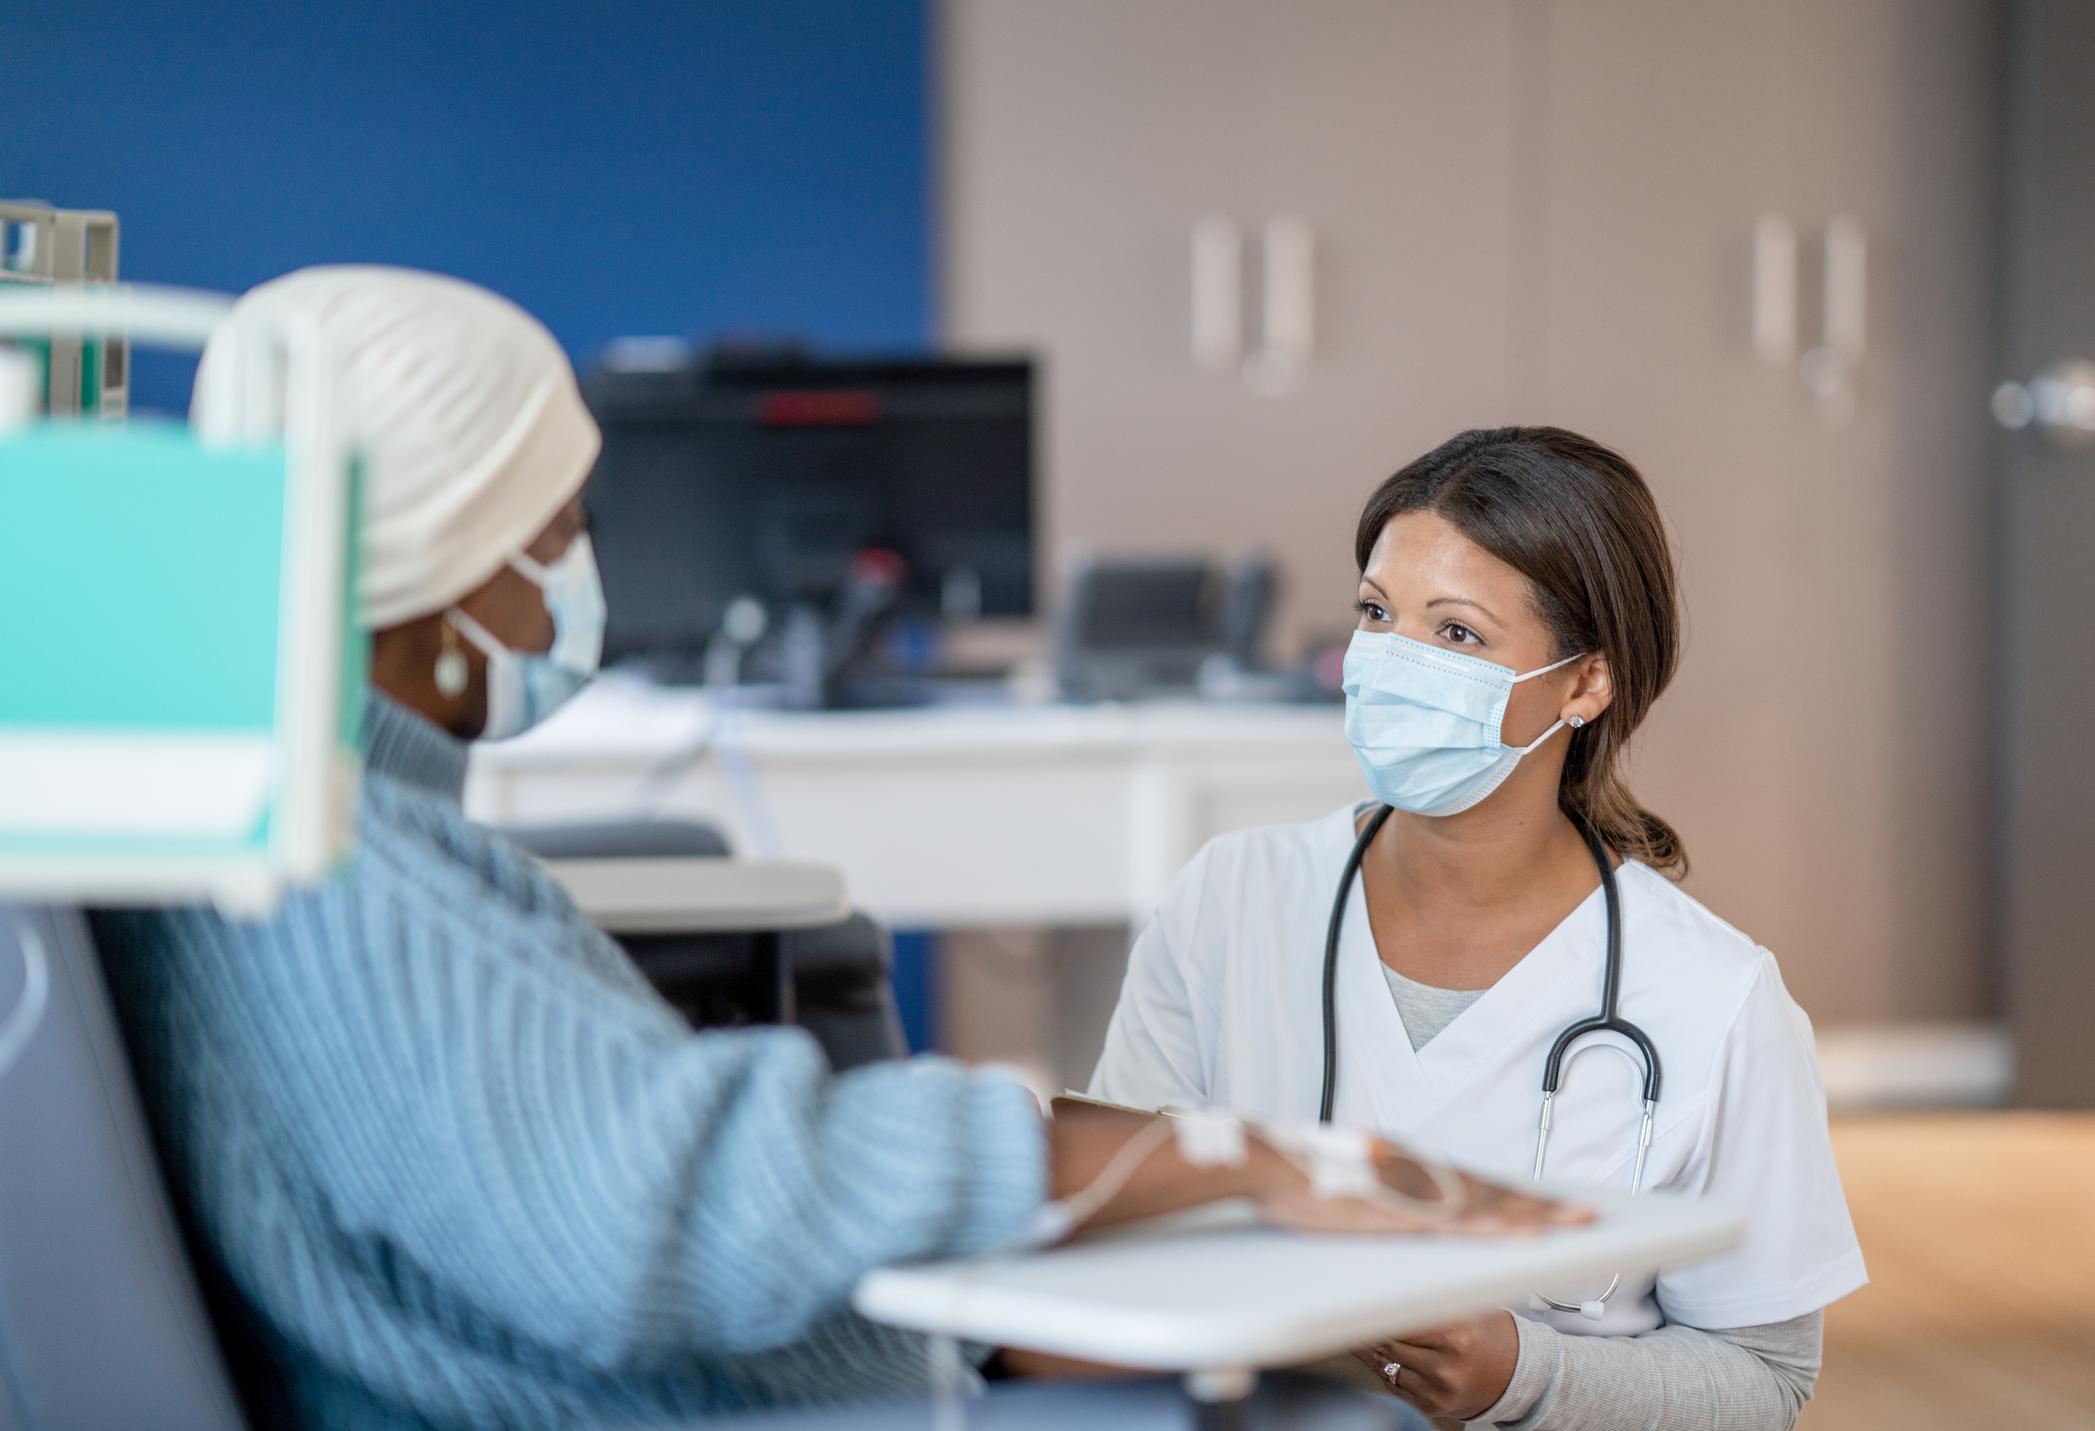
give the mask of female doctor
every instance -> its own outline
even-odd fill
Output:
[[[1346,725],[1374,800],[1309,823],[1218,838],[1192,860],[1137,943],[1091,1092],[1129,1106],[1193,1105],[1370,1127],[1480,1171],[1614,1193],[1658,1189],[1714,1197],[1752,1214],[1746,1243],[1732,1255],[1614,1285],[1538,1288],[1528,1304],[1359,1350],[1366,1375],[1430,1414],[1522,1428],[1789,1428],[1808,1399],[1819,1368],[1822,1309],[1867,1280],[1829,1145],[1811,1030],[1768,953],[1677,888],[1688,857],[1676,831],[1633,798],[1620,770],[1630,740],[1676,669],[1680,620],[1669,544],[1649,488],[1627,460],[1593,441],[1556,428],[1466,431],[1397,472],[1370,497],[1355,532],[1359,621],[1345,662]],[[1538,1119],[1546,1074],[1555,1090]]]

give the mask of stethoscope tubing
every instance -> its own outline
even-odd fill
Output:
[[[1367,849],[1393,812],[1393,807],[1383,804],[1371,816],[1357,837],[1347,859],[1328,922],[1324,954],[1322,994],[1323,1055],[1322,1089],[1318,1119],[1322,1123],[1332,1122],[1337,1073],[1336,980],[1338,947],[1348,901]]]
[[[1637,1025],[1619,1016],[1622,953],[1620,896],[1613,864],[1606,847],[1588,822],[1571,815],[1600,873],[1606,916],[1605,959],[1601,1010],[1597,1016],[1568,1025],[1553,1043],[1545,1063],[1533,1169],[1533,1179],[1540,1181],[1553,1118],[1553,1105],[1571,1047],[1590,1034],[1612,1032],[1627,1040],[1638,1052],[1645,1072],[1637,1149],[1630,1192],[1632,1197],[1642,1190],[1661,1082],[1661,1065],[1655,1045]],[[1348,903],[1369,846],[1394,810],[1382,804],[1367,821],[1350,849],[1328,920],[1322,976],[1323,1065],[1318,1121],[1328,1124],[1333,1118],[1337,1073],[1336,985],[1339,944]],[[1621,1283],[1619,1273],[1596,1300],[1583,1304],[1569,1304],[1538,1294],[1538,1299],[1554,1310],[1596,1315],[1593,1309],[1608,1303]]]

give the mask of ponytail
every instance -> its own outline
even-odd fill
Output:
[[[1613,774],[1574,788],[1567,768],[1565,783],[1559,788],[1560,806],[1572,817],[1590,827],[1608,849],[1625,860],[1635,860],[1677,881],[1689,872],[1689,860],[1683,842],[1671,824],[1638,802],[1625,782]]]

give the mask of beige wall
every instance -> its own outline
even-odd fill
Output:
[[[1690,643],[1680,681],[1649,726],[1636,774],[1651,803],[1681,824],[1698,862],[1692,890],[1780,953],[1793,989],[1823,1019],[1953,1018],[1984,1013],[1988,579],[1985,397],[1990,388],[1994,11],[1976,0],[1680,5],[1661,0],[1322,0],[1286,7],[1241,0],[947,0],[943,15],[943,326],[958,344],[1037,347],[1047,359],[1046,510],[1051,548],[1274,549],[1292,589],[1284,638],[1344,627],[1351,590],[1350,534],[1361,498],[1386,473],[1464,425],[1556,421],[1620,445],[1653,480],[1680,545]],[[1275,212],[1301,213],[1317,230],[1318,351],[1298,391],[1269,399],[1190,360],[1187,254],[1192,223],[1208,212],[1256,225]],[[1750,343],[1750,234],[1764,213],[1786,214],[1801,237],[1800,345],[1818,338],[1819,243],[1833,214],[1854,215],[1870,238],[1869,341],[1846,418],[1808,396],[1794,366],[1761,362]]]

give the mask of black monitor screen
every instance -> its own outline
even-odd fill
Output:
[[[892,552],[904,569],[903,612],[952,618],[1032,614],[1032,364],[1028,361],[713,361],[669,370],[597,369],[585,387],[605,440],[588,504],[610,609],[605,651],[608,657],[696,655],[711,637],[730,602],[746,594],[777,610],[794,603],[825,605],[864,552]]]

